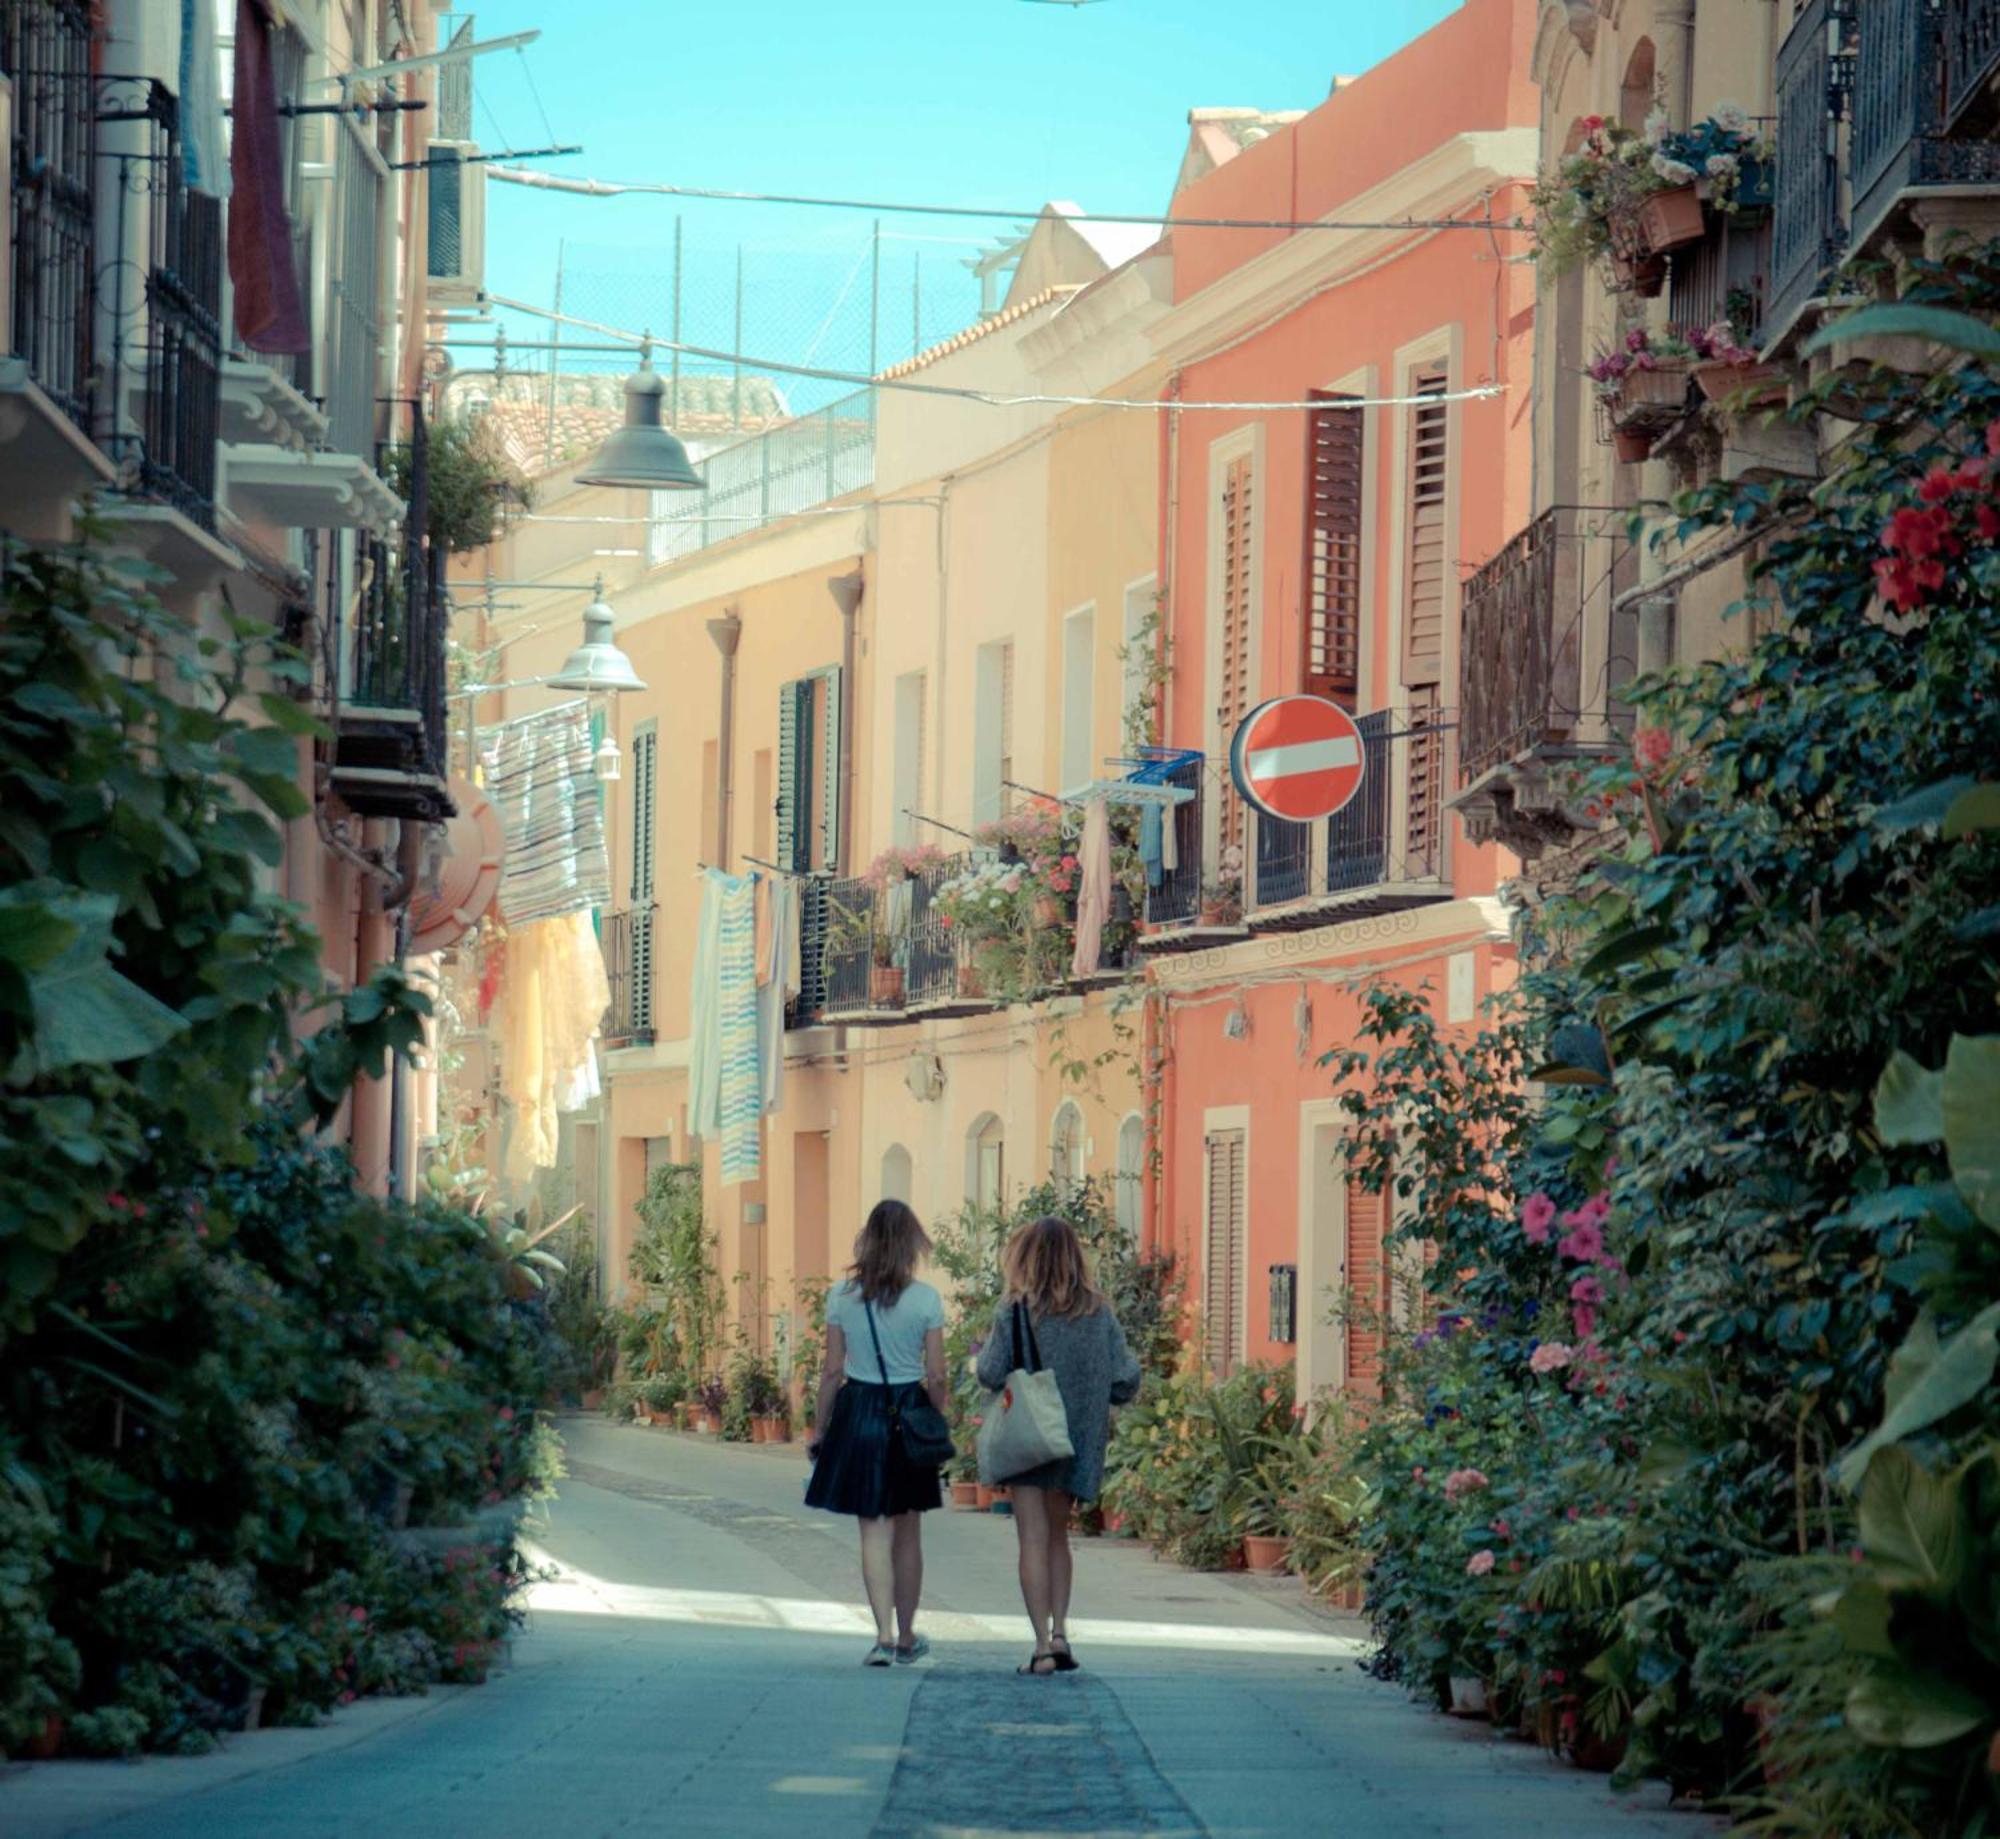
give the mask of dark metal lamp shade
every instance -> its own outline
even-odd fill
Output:
[[[703,484],[680,440],[662,425],[662,404],[667,385],[644,358],[640,369],[625,381],[625,424],[608,436],[589,465],[576,476],[579,484],[661,490],[699,490]]]

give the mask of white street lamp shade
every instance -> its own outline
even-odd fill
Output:
[[[584,610],[584,642],[569,654],[560,673],[548,680],[551,687],[585,693],[615,693],[646,688],[626,654],[612,642],[614,613],[602,600],[593,600]]]
[[[576,475],[578,484],[662,490],[700,490],[703,484],[680,440],[662,425],[662,409],[666,386],[647,358],[625,384],[625,422],[608,436],[588,465]]]
[[[622,758],[615,739],[607,733],[594,754],[595,775],[601,783],[617,783],[622,777]]]

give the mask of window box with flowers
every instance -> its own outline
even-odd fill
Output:
[[[1586,369],[1608,421],[1618,460],[1633,464],[1649,457],[1656,438],[1685,414],[1691,365],[1697,355],[1695,344],[1674,328],[1656,332],[1639,326],[1628,331],[1619,347],[1599,354]]]
[[[1788,393],[1790,377],[1785,366],[1762,362],[1755,350],[1741,342],[1730,320],[1721,318],[1708,327],[1690,331],[1687,336],[1696,353],[1691,372],[1704,397],[1713,403],[1760,407],[1783,399]]]

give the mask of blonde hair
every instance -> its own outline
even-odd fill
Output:
[[[914,1211],[902,1201],[886,1199],[874,1205],[855,1244],[855,1257],[848,1273],[866,1303],[892,1306],[911,1282],[919,1259],[931,1249],[931,1242]]]
[[[1059,1217],[1046,1215],[1021,1228],[1007,1246],[1003,1269],[1010,1297],[1025,1302],[1033,1315],[1069,1318],[1088,1316],[1106,1304],[1106,1297],[1095,1287],[1083,1245],[1072,1223]]]

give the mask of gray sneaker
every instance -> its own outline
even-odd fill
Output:
[[[916,1635],[908,1647],[898,1646],[895,1651],[896,1664],[907,1665],[912,1664],[926,1657],[931,1652],[931,1643],[925,1635]]]
[[[894,1663],[896,1656],[896,1649],[890,1644],[876,1642],[869,1650],[862,1664],[866,1667],[888,1668]]]

